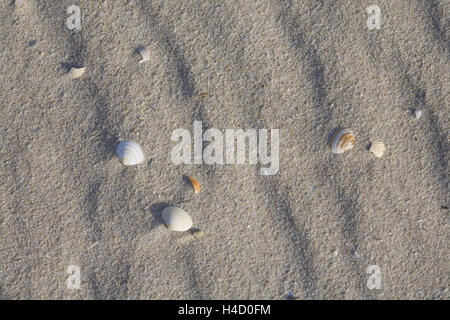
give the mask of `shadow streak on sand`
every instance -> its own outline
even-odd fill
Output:
[[[307,298],[308,297],[314,297],[317,288],[316,277],[313,267],[312,254],[309,245],[309,241],[305,234],[303,226],[298,226],[294,219],[287,190],[282,191],[280,182],[278,177],[274,177],[270,180],[263,183],[267,194],[270,198],[269,204],[273,207],[269,208],[269,212],[276,212],[278,221],[280,217],[282,221],[278,227],[287,235],[289,245],[293,247],[291,259],[292,259],[293,267],[299,266],[298,275],[301,281],[303,290]],[[285,271],[287,277],[289,271],[288,267]]]
[[[274,213],[275,216],[271,219],[275,228],[281,231],[281,234],[285,235],[285,240],[289,245],[291,254],[287,258],[286,262],[288,265],[285,269],[285,278],[279,281],[280,290],[284,290],[283,282],[299,279],[305,295],[308,297],[314,296],[317,288],[315,273],[313,269],[312,254],[309,245],[309,241],[305,234],[303,226],[299,226],[295,221],[294,214],[287,191],[283,190],[279,178],[281,171],[278,175],[270,177],[266,176],[262,179],[256,178],[257,183],[263,189],[264,198],[268,199],[267,204],[267,212]],[[266,122],[261,117],[261,106],[258,106],[259,110],[251,110],[244,108],[240,111],[241,118],[246,120],[250,128],[267,128]],[[313,64],[315,67],[312,73],[315,85],[319,86],[319,94],[317,98],[316,106],[320,106],[325,95],[325,89],[323,85],[323,70],[319,64]],[[245,63],[240,56],[235,56],[238,65]],[[294,272],[297,276],[293,279],[287,279],[289,272]],[[247,75],[248,71],[241,70],[243,78]],[[243,106],[253,105],[256,101],[250,101]],[[264,86],[257,86],[252,89],[259,90],[265,87]],[[225,42],[228,38],[224,37],[221,42]],[[231,48],[237,45],[230,42]],[[246,51],[242,47],[240,51]],[[263,80],[258,83],[264,83]],[[247,78],[251,78],[249,74]]]
[[[110,257],[111,260],[107,260],[103,266],[99,267],[100,273],[95,272],[97,271],[90,272],[87,281],[88,285],[93,292],[93,299],[98,300],[105,300],[126,299],[128,294],[131,264],[119,258],[119,261],[116,260],[117,256],[115,257]],[[97,275],[102,276],[98,279]],[[125,252],[122,256],[126,256]]]
[[[88,205],[87,211],[85,215],[88,227],[91,232],[91,237],[90,242],[96,242],[100,240],[102,236],[102,232],[99,223],[97,215],[98,207],[98,194],[102,183],[102,179],[98,177],[98,179],[90,184],[88,192],[85,197],[85,201]]]
[[[171,63],[171,66],[175,69],[178,76],[179,87],[182,95],[185,99],[189,99],[193,97],[195,93],[195,86],[190,67],[184,59],[182,50],[180,48],[176,43],[171,31],[166,27],[163,33],[158,28],[157,23],[159,23],[159,18],[156,12],[152,9],[150,4],[141,2],[141,12],[145,13],[150,30],[149,30],[156,39],[158,43],[164,50],[167,54]]]
[[[149,31],[158,44],[166,53],[170,63],[168,65],[169,69],[174,70],[177,75],[176,84],[177,82],[184,102],[184,104],[192,106],[192,114],[191,121],[202,121],[203,131],[207,130],[211,127],[210,122],[207,117],[203,102],[199,99],[196,99],[196,89],[195,80],[193,77],[190,64],[186,60],[182,49],[176,42],[173,32],[170,30],[169,25],[163,25],[158,14],[151,4],[147,3],[141,2],[140,6],[147,19]],[[216,171],[215,166],[208,166],[205,171],[206,175],[210,177],[214,176]],[[208,146],[204,143],[203,150]],[[162,28],[165,32],[160,32]]]
[[[102,149],[97,153],[105,156],[100,160],[107,160],[114,156],[116,147],[119,142],[118,138],[119,134],[114,130],[115,126],[113,124],[110,119],[109,110],[109,103],[106,95],[99,94],[101,91],[99,90],[97,85],[91,79],[87,80],[88,96],[93,97],[96,106],[93,127],[89,130],[99,132],[96,140],[100,143]]]
[[[426,103],[426,97],[427,91],[419,86],[402,66],[406,65],[405,61],[402,61],[401,54],[398,50],[396,55],[389,57],[389,60],[382,65],[385,70],[395,70],[396,77],[394,79],[403,89],[406,92],[410,91],[411,100],[410,105],[414,105],[416,109],[421,109],[427,111],[429,115],[428,120],[427,129],[431,132],[431,137],[426,145],[431,156],[437,165],[432,168],[438,176],[444,190],[446,190],[448,182],[447,180],[448,162],[447,155],[448,145],[446,133],[439,124],[437,117]]]
[[[156,40],[158,44],[166,52],[169,59],[169,67],[176,71],[177,77],[177,81],[183,100],[183,104],[192,105],[192,114],[191,121],[202,121],[203,131],[210,129],[210,122],[207,118],[205,109],[201,100],[195,98],[196,91],[195,84],[190,66],[184,57],[182,49],[177,45],[173,34],[168,26],[162,25],[159,15],[151,5],[147,3],[141,2],[141,12],[146,15],[149,31]],[[188,284],[191,294],[198,297],[203,296],[199,293],[202,292],[195,275],[197,271],[194,265],[190,264],[185,268],[189,280]],[[161,215],[162,208],[170,204],[164,203],[157,203],[152,206],[152,211],[153,215],[156,219],[156,224],[163,223]],[[211,177],[210,181],[214,181],[213,177],[215,176],[216,170],[215,166],[208,166],[205,171],[206,176]],[[172,205],[176,205],[185,201],[183,193],[176,193],[181,195],[172,201]],[[214,189],[214,184],[212,183],[209,188]],[[162,27],[165,32],[160,32]],[[189,258],[193,255],[191,251]],[[207,146],[205,143],[203,149]]]
[[[150,211],[152,212],[153,217],[152,221],[153,220],[151,225],[153,226],[152,229],[153,229],[158,225],[163,225],[165,224],[163,219],[162,216],[162,212],[166,207],[170,206],[170,204],[166,202],[159,202],[154,204],[150,207]]]
[[[299,53],[300,57],[303,56],[309,65],[309,75],[308,79],[312,82],[312,86],[314,91],[314,99],[313,106],[315,109],[315,127],[318,128],[320,124],[332,122],[332,111],[328,102],[324,74],[324,67],[316,47],[306,41],[302,27],[297,21],[301,21],[300,16],[293,13],[289,6],[287,10],[285,7],[280,7],[280,12],[278,20],[286,36],[293,46]],[[338,208],[336,213],[342,225],[341,232],[345,243],[354,243],[354,249],[357,245],[357,238],[358,228],[356,218],[358,211],[358,206],[356,201],[348,201],[342,198],[341,191],[339,187],[339,183],[331,180],[330,184],[332,197],[330,201]],[[330,167],[328,159],[320,159],[315,167],[316,176],[317,182],[323,182],[323,176],[330,176],[339,171],[334,168]],[[358,265],[347,259],[347,265],[360,287],[366,281],[364,274]],[[326,132],[318,132],[325,142],[329,143],[330,137],[340,128],[337,128],[330,133]],[[361,297],[371,298],[367,293],[359,288]],[[323,1],[319,6],[324,6]],[[298,63],[304,63],[303,60]]]
[[[431,0],[427,1],[416,0],[420,6],[424,7],[430,18],[430,23],[435,35],[437,40],[443,45],[448,55],[450,56],[450,41],[447,36],[444,29],[441,24],[442,19],[443,21],[443,4],[439,5],[439,2],[435,0]]]

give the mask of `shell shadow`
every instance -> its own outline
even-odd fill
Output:
[[[108,154],[111,158],[115,156],[116,154],[116,149],[121,140],[116,136],[107,132],[103,132],[102,136],[104,143],[105,154]]]
[[[162,217],[162,213],[163,209],[170,205],[169,203],[165,202],[160,202],[153,204],[150,208],[150,210],[153,216],[153,220],[156,222],[154,228],[159,225],[165,225],[164,221]]]
[[[73,65],[72,63],[66,62],[61,62],[61,64],[60,64],[62,69],[66,72],[64,73],[68,73],[72,67]]]
[[[188,175],[184,174],[183,175],[182,179],[183,183],[183,186],[186,188],[190,188],[192,189],[193,187]]]

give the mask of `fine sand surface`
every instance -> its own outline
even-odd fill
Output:
[[[445,0],[351,0],[329,1],[303,0],[229,0],[30,1],[22,9],[15,9],[12,0],[1,0],[0,5],[0,293],[1,299],[285,299],[290,292],[301,299],[449,299],[449,228],[448,149],[450,82],[450,3]],[[172,132],[179,127],[193,131],[193,120],[203,121],[203,129],[280,129],[280,170],[275,176],[259,176],[259,165],[176,165],[171,162]],[[180,206],[189,213],[203,237],[168,231],[162,222],[161,209],[168,204]],[[122,138],[139,142],[145,153],[147,162],[135,167],[124,167],[113,152]],[[327,146],[328,135],[337,127],[352,127],[357,138],[355,148],[343,155],[332,155]],[[82,9],[82,30],[77,33],[66,28],[67,7],[74,4]],[[381,30],[368,30],[366,8],[374,3],[381,7]],[[380,290],[367,288],[368,266],[379,266],[382,279]],[[68,266],[80,266],[81,289],[67,289]],[[383,158],[377,158],[366,149],[373,139],[382,139],[388,148]],[[86,74],[75,80],[67,76],[69,66],[86,65]],[[202,185],[201,193],[195,194],[182,175],[194,176]],[[140,65],[136,47],[147,45],[151,59]],[[420,120],[413,115],[415,108],[424,111]]]

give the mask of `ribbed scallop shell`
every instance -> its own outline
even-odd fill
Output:
[[[350,129],[343,129],[336,132],[336,133],[333,137],[330,143],[330,147],[332,152],[336,154],[340,154],[348,151],[353,148],[355,144],[355,140],[356,140],[352,130]]]
[[[370,151],[371,152],[377,157],[382,157],[385,152],[386,149],[384,143],[378,139],[371,144]]]
[[[150,57],[149,53],[147,48],[143,46],[142,46],[137,49],[139,52],[142,58],[139,62],[140,63],[142,63],[148,61]]]
[[[75,68],[77,67],[72,67],[69,72],[69,77],[74,78],[78,78],[82,76],[85,72],[86,67]]]
[[[143,162],[145,159],[144,153],[143,152],[139,145],[134,142],[128,141],[123,141],[117,146],[116,151],[117,155],[122,164],[128,166],[136,165]]]

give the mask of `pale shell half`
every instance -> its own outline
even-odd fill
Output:
[[[116,149],[117,156],[124,166],[129,166],[136,165],[143,162],[145,158],[144,154],[141,148],[137,143],[130,141],[123,141],[119,143]]]
[[[169,206],[162,211],[162,216],[167,228],[171,231],[176,231],[181,232],[189,230],[192,226],[192,220],[190,216],[182,209],[177,207]]]
[[[78,68],[76,67],[72,67],[69,72],[69,77],[74,78],[78,78],[82,76],[85,72],[86,67],[82,67]]]
[[[421,110],[415,110],[415,115],[416,119],[420,119],[422,117],[423,113]]]
[[[370,151],[371,152],[377,157],[381,158],[384,154],[386,149],[384,143],[381,141],[380,140],[376,140],[371,144]]]
[[[143,46],[142,46],[137,49],[139,52],[142,58],[139,62],[140,63],[142,63],[148,61],[150,58],[150,56],[147,48]]]

